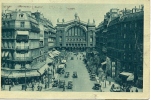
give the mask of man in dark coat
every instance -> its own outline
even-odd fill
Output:
[[[65,84],[63,87],[63,91],[65,91]]]

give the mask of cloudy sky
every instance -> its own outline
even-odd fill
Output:
[[[23,4],[16,3],[18,4],[12,3],[8,4],[3,4],[3,10],[7,10],[6,9],[10,10],[21,9],[23,11],[30,11],[34,12],[38,10],[39,12],[43,13],[44,17],[52,21],[53,25],[56,26],[57,20],[59,17],[59,21],[62,21],[63,17],[65,21],[69,21],[74,19],[74,14],[77,13],[80,18],[80,20],[87,22],[89,18],[90,20],[90,22],[92,22],[94,18],[97,27],[102,20],[103,22],[104,15],[112,8],[117,8],[121,10],[125,8],[130,9],[134,8],[136,6],[138,9],[139,5],[140,4],[130,4],[132,5],[126,4],[108,4],[68,4],[62,3],[64,4],[59,3],[55,4],[50,3],[46,4],[47,3],[37,4]]]

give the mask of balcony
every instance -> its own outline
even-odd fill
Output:
[[[30,25],[23,25],[25,26],[17,25],[6,25],[4,26],[3,24],[2,29],[11,29],[24,30],[30,30],[30,28],[31,30]]]
[[[2,37],[2,39],[10,39],[8,40],[12,39],[12,40],[16,38],[14,37],[7,36],[9,37],[4,36],[6,37]]]
[[[28,42],[29,38],[29,36],[25,35],[24,36],[20,35],[17,35],[16,37],[16,41],[19,42],[23,41]]]
[[[29,46],[17,46],[16,49],[16,51],[28,51],[29,50]]]
[[[55,38],[57,36],[53,34],[52,34],[48,36],[50,37],[48,38]]]
[[[2,49],[5,50],[15,50],[15,48],[13,47],[4,47],[3,45]]]
[[[31,24],[31,31],[37,32],[41,32],[40,31],[39,27]]]

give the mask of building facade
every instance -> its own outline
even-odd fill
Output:
[[[107,36],[107,40],[106,43],[107,43],[106,47],[107,51],[105,54],[105,56],[109,58],[111,61],[111,74],[109,74],[113,77],[114,77],[118,76],[120,72],[124,71],[126,72],[130,72],[134,74],[134,80],[137,80],[138,78],[143,76],[143,27],[144,13],[143,6],[138,7],[140,8],[136,8],[136,7],[131,10],[127,9],[125,9],[121,11],[116,10],[117,13],[115,14],[118,16],[114,16],[111,20],[112,14],[112,8],[109,14],[109,17],[106,34],[104,34],[103,27],[104,22],[96,29],[99,29],[98,30],[96,34],[97,38],[99,37],[103,42],[102,35],[105,39]],[[103,50],[101,50],[105,47],[101,47],[97,49],[98,51],[103,52]],[[101,27],[100,27],[101,25],[103,26]],[[100,33],[100,38],[99,36]]]
[[[91,49],[95,47],[95,22],[94,20],[92,24],[88,19],[88,23],[84,22],[80,20],[77,14],[75,14],[75,19],[68,22],[65,22],[63,18],[62,21],[63,22],[56,21],[58,22],[56,28],[56,35],[57,33],[56,42],[56,48],[61,49],[66,49],[70,51],[75,50],[82,50]]]
[[[31,11],[25,11],[17,10],[15,11],[6,11],[2,13],[2,59],[2,79],[4,79],[5,84],[9,84],[10,81],[19,81],[19,83],[23,83],[27,81],[26,80],[29,80],[24,77],[33,77],[39,76],[43,73],[38,72],[39,69],[45,64],[46,58],[46,53],[48,52],[47,47],[48,49],[48,38],[42,40],[42,38],[40,38],[45,36],[45,34],[40,34],[48,30],[49,32],[49,27],[46,29],[41,30],[41,28],[39,24],[39,20],[36,18],[35,14],[30,12]],[[46,36],[48,34],[47,32]],[[25,78],[25,81],[24,79],[22,78]],[[44,42],[46,41],[47,43]]]

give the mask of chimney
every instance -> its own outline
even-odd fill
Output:
[[[123,8],[123,15],[125,15],[125,12]]]
[[[141,10],[144,11],[144,7],[145,6],[141,5]]]

